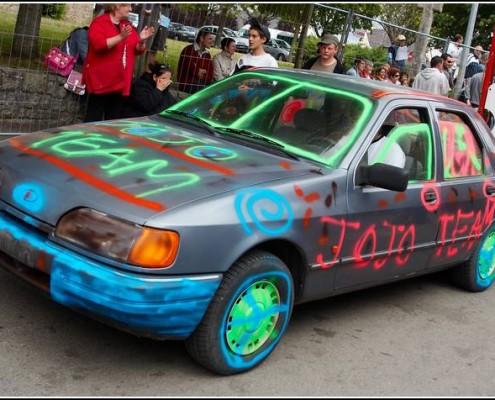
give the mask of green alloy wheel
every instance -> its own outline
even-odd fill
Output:
[[[243,372],[252,369],[268,357],[283,336],[289,322],[293,305],[293,283],[291,273],[285,264],[273,254],[263,251],[253,251],[239,260],[225,273],[221,284],[201,322],[193,333],[186,341],[186,347],[191,356],[198,362],[210,370],[223,375],[229,375]]]
[[[483,291],[490,287],[495,279],[495,228],[493,225],[480,239],[476,244],[471,258],[466,262],[455,268],[453,277],[457,284],[467,290],[474,292],[478,292]]]
[[[226,334],[226,338],[229,349],[236,354],[245,355],[251,354],[261,348],[271,336],[274,331],[275,326],[279,316],[280,305],[280,295],[275,284],[268,281],[260,281],[252,284],[244,291],[240,295],[235,301],[227,318],[228,321]]]

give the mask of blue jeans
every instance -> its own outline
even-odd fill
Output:
[[[392,65],[400,69],[401,72],[405,70],[406,66],[406,60],[395,60]]]

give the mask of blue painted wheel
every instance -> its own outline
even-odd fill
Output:
[[[266,359],[280,341],[287,327],[293,307],[293,284],[290,272],[286,266],[278,257],[263,251],[253,251],[234,264],[226,274],[203,319],[195,331],[186,341],[186,347],[191,356],[198,362],[210,370],[223,375],[230,375],[250,370]]]
[[[484,291],[492,285],[495,279],[495,227],[492,227],[483,235],[473,249],[473,253],[470,259],[465,263],[461,265],[454,270],[454,278],[460,286],[470,291],[477,292]]]

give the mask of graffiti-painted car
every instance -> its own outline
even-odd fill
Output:
[[[137,334],[164,339],[184,339],[192,358],[218,374],[234,374],[254,368],[272,352],[288,327],[293,305],[451,267],[456,281],[470,291],[483,291],[494,281],[495,143],[487,125],[472,109],[457,101],[414,90],[345,76],[296,70],[252,69],[222,80],[155,116],[76,125],[21,135],[2,142],[0,149],[0,265],[44,290],[57,302]]]

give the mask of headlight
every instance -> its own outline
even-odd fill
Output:
[[[162,268],[169,267],[175,261],[179,244],[179,236],[176,232],[145,227],[129,223],[90,209],[80,209],[70,212],[61,218],[55,229],[55,236],[87,250],[118,261],[149,268]]]

